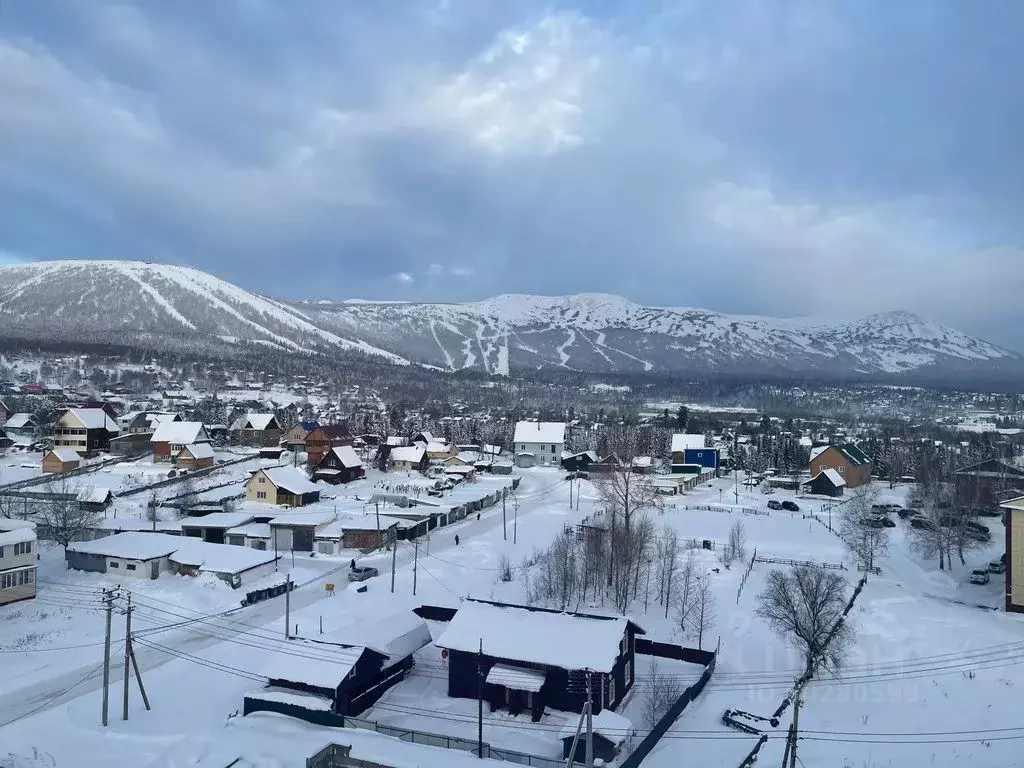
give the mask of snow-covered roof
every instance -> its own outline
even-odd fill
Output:
[[[411,611],[402,611],[368,622],[362,621],[349,623],[342,629],[327,632],[319,638],[327,642],[366,647],[377,651],[387,656],[393,661],[398,661],[413,654],[431,643],[431,636],[426,622]]]
[[[653,465],[653,461],[652,457],[648,456],[638,456],[633,458],[632,463],[633,467],[649,467]]]
[[[272,681],[277,680],[323,688],[335,689],[348,675],[364,653],[364,648],[346,648],[304,641],[296,639],[271,643],[273,650],[268,650],[263,654],[268,659],[262,670],[262,674]]]
[[[253,520],[253,515],[242,512],[216,512],[204,516],[191,518],[181,521],[182,528],[208,528],[227,529],[245,525]]]
[[[351,469],[357,468],[362,466],[362,462],[359,458],[354,449],[350,446],[341,446],[332,448],[332,453],[337,457],[344,467]]]
[[[101,408],[73,408],[68,410],[67,414],[78,420],[88,429],[99,429],[104,428],[110,432],[116,433],[120,432],[120,428],[112,418]]]
[[[489,671],[486,678],[487,683],[503,686],[509,689],[536,693],[540,691],[546,679],[546,673],[535,669],[518,667],[502,664],[495,664]]]
[[[701,449],[706,447],[704,434],[684,433],[672,434],[671,445],[671,452],[682,452],[686,450]]]
[[[566,426],[565,422],[543,422],[521,421],[515,425],[514,438],[514,443],[534,443],[557,444],[564,443]]]
[[[799,439],[799,445],[802,447],[807,447],[809,448],[813,446],[813,440],[808,436],[804,436]]]
[[[112,494],[109,489],[103,488],[88,487],[79,490],[76,495],[76,501],[80,502],[98,504],[105,503]]]
[[[421,444],[414,446],[405,446],[393,448],[390,453],[390,460],[395,461],[417,463],[424,459],[425,451]]]
[[[326,696],[286,689],[270,687],[246,694],[246,698],[255,700],[289,704],[306,710],[323,711],[331,711],[333,707],[333,701]]]
[[[617,746],[622,743],[635,728],[630,720],[604,707],[600,713],[592,716],[592,727],[594,732],[600,735]],[[575,737],[578,721],[574,716],[568,720],[558,736],[562,739]],[[585,732],[581,732],[581,738],[585,737]]]
[[[247,413],[234,421],[231,426],[229,431],[235,431],[244,429],[261,430],[265,430],[275,418],[274,413]]]
[[[450,446],[443,442],[435,441],[431,441],[426,446],[426,451],[429,453],[449,453],[451,450]]]
[[[37,537],[34,527],[29,526],[23,527],[0,527],[0,547],[8,545],[12,545],[25,542],[35,541]]]
[[[35,424],[35,420],[30,413],[19,412],[14,414],[9,418],[4,426],[11,429],[18,429],[26,427],[30,422]]]
[[[813,447],[810,452],[810,460],[812,461],[830,447],[829,445],[823,445],[821,446]]]
[[[68,447],[56,447],[48,451],[59,459],[62,462],[81,461],[82,457],[73,449]]]
[[[818,474],[824,474],[835,487],[841,487],[846,485],[846,481],[838,471],[832,468],[829,468]]]
[[[207,442],[209,439],[202,422],[188,421],[161,421],[156,427],[151,439],[152,443],[165,442],[173,444],[183,445],[201,442]]]
[[[249,524],[238,526],[227,530],[225,535],[242,535],[252,538],[265,538],[269,539],[271,535],[270,525],[267,523],[249,523]]]
[[[337,517],[336,513],[330,509],[305,512],[296,512],[276,516],[270,520],[270,526],[320,526],[334,521]]]
[[[178,537],[179,547],[169,556],[172,562],[182,565],[197,567],[201,570],[214,573],[237,574],[275,561],[274,551],[265,551],[247,547],[206,542],[192,537]]]
[[[178,455],[186,452],[195,459],[214,458],[214,450],[212,444],[205,442],[184,445]]]
[[[456,475],[468,475],[475,472],[475,466],[459,465],[452,465],[444,468],[445,474]]]
[[[320,491],[320,487],[311,482],[301,471],[293,467],[273,467],[260,470],[275,487],[286,490],[294,494],[302,494]]]
[[[407,437],[401,436],[388,436],[384,444],[390,447],[402,447],[407,445],[409,441]]]
[[[530,609],[522,606],[506,606],[474,600],[465,600],[435,645],[440,648],[476,653],[482,640],[484,653],[489,656],[559,667],[569,670],[589,670],[606,673],[611,672],[619,654],[619,645],[626,632],[628,621],[624,616],[603,618]]]
[[[135,531],[129,531],[91,541],[73,542],[68,545],[68,551],[118,558],[138,560],[148,560],[167,556],[182,547],[182,537],[167,534]]]

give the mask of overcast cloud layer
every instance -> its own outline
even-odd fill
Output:
[[[17,259],[106,258],[162,260],[205,269],[254,290],[286,298],[473,299],[504,292],[613,292],[646,304],[707,307],[728,312],[848,317],[886,309],[911,309],[1018,349],[1023,349],[1024,91],[1019,82],[1024,2],[822,2],[818,0],[678,0],[674,2],[463,0],[395,3],[322,0],[188,0],[139,2],[3,0],[0,18],[0,263]]]

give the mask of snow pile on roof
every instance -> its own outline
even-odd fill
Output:
[[[540,691],[546,681],[546,673],[535,669],[518,667],[502,664],[495,664],[488,673],[486,679],[486,683],[502,686],[514,690],[536,693]]]
[[[202,422],[172,421],[163,421],[158,424],[151,438],[151,442],[167,442],[173,444],[184,445],[199,442],[205,442],[209,440]]]
[[[171,561],[177,564],[198,568],[202,571],[214,573],[233,574],[241,573],[274,561],[276,555],[271,551],[262,551],[247,547],[224,544],[209,543],[192,537],[178,537],[178,548],[170,556]]]
[[[105,428],[108,432],[119,433],[121,428],[109,416],[102,408],[72,408],[67,412],[70,414],[84,425],[86,429],[101,429]]]
[[[31,421],[34,425],[35,421],[31,415],[31,414],[20,412],[11,416],[4,425],[6,429],[18,429],[25,428]]]
[[[435,645],[440,648],[476,653],[482,640],[484,653],[489,656],[575,670],[589,669],[596,672],[611,673],[619,654],[619,645],[626,632],[628,621],[623,617],[601,618],[531,609],[519,606],[506,606],[466,599]]]
[[[231,528],[226,531],[226,535],[242,535],[251,538],[265,538],[269,539],[271,535],[270,525],[267,523],[251,523]]]
[[[831,446],[827,445],[823,445],[821,446],[813,447],[810,452],[810,460],[812,461],[820,455]]]
[[[361,621],[327,633],[321,639],[327,642],[345,645],[366,647],[379,652],[396,662],[409,656],[430,644],[431,638],[426,622],[411,611],[402,611],[367,623]]]
[[[592,723],[593,731],[617,746],[621,744],[635,729],[631,721],[619,714],[605,708],[598,714],[592,716]],[[560,732],[559,739],[571,738],[575,736],[578,723],[577,718],[570,718]],[[585,731],[581,731],[581,739],[585,737]]]
[[[565,434],[566,424],[562,422],[541,422],[521,421],[516,424],[514,435],[514,443],[534,443],[557,444],[565,442]]]
[[[426,444],[426,451],[429,453],[447,453],[451,451],[450,446],[443,442],[433,441]]]
[[[288,704],[308,710],[321,711],[331,711],[333,707],[333,701],[325,696],[272,687],[246,694],[246,698],[263,701]]]
[[[264,654],[269,657],[262,669],[262,674],[272,681],[276,680],[334,690],[345,679],[364,653],[364,648],[347,648],[309,642],[302,640],[287,640],[271,643],[273,649]]]
[[[320,487],[311,482],[300,470],[292,467],[273,467],[260,470],[272,484],[280,490],[285,490],[298,495],[320,491]]]
[[[254,519],[253,515],[241,512],[216,512],[210,514],[181,521],[182,528],[212,528],[227,529],[245,525]]]
[[[4,546],[33,541],[37,538],[34,528],[30,526],[18,527],[7,527],[2,524],[9,521],[2,521],[0,524],[0,547]]]
[[[66,549],[71,552],[100,555],[107,557],[136,560],[148,560],[167,556],[182,547],[182,537],[167,534],[133,531],[129,531],[91,541],[71,542]]]
[[[63,463],[75,461],[81,461],[82,457],[73,449],[68,447],[57,447],[52,449],[49,453],[57,457],[57,459]]]
[[[838,471],[832,468],[829,468],[818,474],[824,474],[835,487],[841,487],[846,485],[846,481],[840,474]]]
[[[179,453],[183,453],[187,452],[193,459],[199,460],[214,457],[214,450],[212,444],[205,442],[200,442],[186,445],[185,444]]]
[[[682,433],[672,434],[671,445],[671,452],[682,452],[686,450],[702,449],[706,447],[705,436],[702,434]]]
[[[336,513],[331,510],[327,509],[325,510],[317,510],[302,512],[296,512],[284,514],[276,516],[270,520],[270,526],[320,526],[334,521],[337,517]]]
[[[234,421],[231,426],[229,431],[236,431],[245,429],[258,430],[265,430],[276,419],[273,413],[247,413]]]
[[[76,495],[76,501],[85,503],[100,504],[105,503],[112,494],[109,489],[98,488],[90,487],[79,490]]]
[[[403,462],[418,463],[422,461],[425,455],[425,451],[421,444],[414,446],[405,446],[393,448],[390,453],[390,460],[396,462]]]
[[[361,467],[362,463],[355,451],[351,446],[341,446],[332,448],[332,452],[338,459],[345,468],[352,469]]]

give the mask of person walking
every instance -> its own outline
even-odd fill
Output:
[[[459,544],[459,536],[457,535],[455,535],[454,540],[457,547]]]
[[[477,520],[480,521],[481,519],[481,515],[478,511],[477,518]]]

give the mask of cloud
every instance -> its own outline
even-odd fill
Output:
[[[620,292],[639,302],[792,315],[911,308],[1017,346],[1023,311],[1009,289],[1022,283],[1020,200],[1024,199],[1024,160],[1016,149],[1024,115],[1010,73],[1022,63],[1013,33],[1024,20],[1024,9],[951,4],[935,10],[926,26],[909,6],[851,7],[801,0],[778,4],[754,0],[647,5],[525,0],[448,0],[394,14],[386,5],[312,1],[299,7],[263,2],[200,4],[37,0],[6,8],[0,35],[0,197],[5,203],[0,248],[30,258],[145,258],[190,263],[257,290],[293,298],[322,294],[332,279],[356,294],[385,296],[405,284],[404,298],[468,300],[499,292]]]

